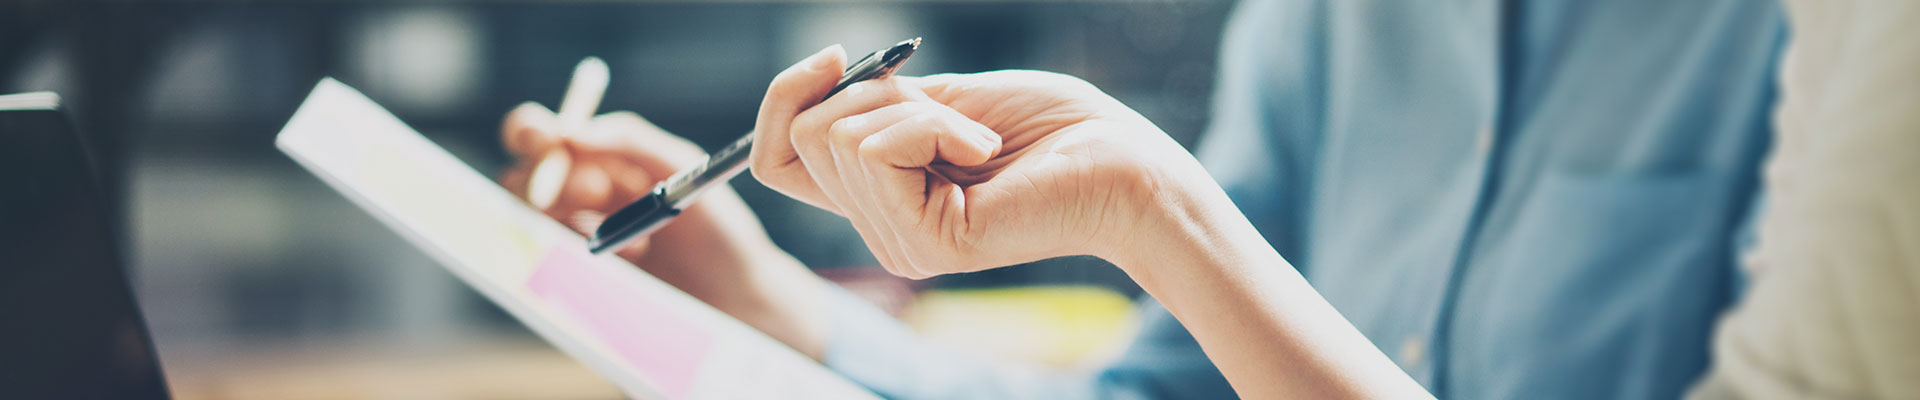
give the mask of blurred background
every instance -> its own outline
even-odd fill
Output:
[[[589,54],[606,59],[614,75],[601,111],[631,110],[712,150],[748,131],[767,81],[783,67],[828,44],[841,43],[855,56],[918,35],[927,42],[902,73],[917,74],[1021,68],[1057,71],[1083,77],[1137,109],[1189,147],[1203,130],[1221,25],[1232,4],[1224,0],[1092,1],[900,1],[858,2],[733,1],[423,2],[14,1],[0,6],[0,93],[56,90],[99,161],[115,206],[137,295],[173,387],[182,398],[613,398],[618,392],[546,345],[398,236],[275,149],[271,140],[320,77],[333,76],[362,91],[476,169],[491,175],[512,162],[498,143],[498,124],[506,111],[524,100],[556,106],[575,63]],[[1093,258],[1056,259],[1021,267],[915,282],[888,279],[845,220],[792,201],[745,177],[733,181],[781,246],[812,267],[868,295],[934,338],[1060,368],[1092,362],[1124,339],[1129,321],[1126,306],[1140,294],[1120,272]],[[1011,328],[1038,327],[1047,334],[1014,335]]]

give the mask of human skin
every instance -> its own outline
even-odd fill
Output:
[[[616,254],[651,274],[818,360],[824,353],[826,329],[825,290],[828,283],[773,244],[755,215],[732,189],[721,186],[702,194],[701,199],[661,230],[618,250]],[[554,112],[530,102],[509,112],[502,126],[502,143],[519,161],[500,175],[502,185],[525,199],[526,181],[539,157],[557,148],[568,150],[574,162],[558,199],[544,212],[583,234],[591,232],[605,216],[638,199],[657,181],[701,162],[703,153],[696,145],[670,134],[629,111],[597,116],[579,132],[563,132]]]
[[[1190,154],[1146,119],[1083,80],[1034,70],[892,78],[854,84],[826,101],[818,101],[834,84],[845,58],[837,48],[829,48],[775,78],[756,129],[753,171],[769,187],[848,218],[889,272],[912,278],[981,270],[1066,255],[1094,255],[1115,263],[1186,326],[1241,396],[1253,398],[1426,398],[1428,394],[1352,327],[1260,235]]]
[[[980,270],[1064,255],[1096,255],[1118,265],[1187,327],[1241,396],[1251,398],[1430,398],[1322,299],[1256,231],[1193,157],[1147,120],[1086,82],[1063,75],[1028,70],[886,79],[855,84],[825,102],[819,100],[836,83],[848,59],[835,45],[779,73],[770,86],[756,122],[752,172],[761,182],[799,200],[847,217],[887,270],[911,278]],[[827,324],[822,301],[827,284],[770,243],[758,221],[732,191],[718,187],[666,228],[618,254],[651,273],[818,360],[824,355]],[[586,132],[558,136],[551,112],[530,105],[512,111],[503,127],[503,141],[523,161],[502,175],[503,185],[519,190],[538,156],[559,146],[576,160],[561,196],[547,213],[585,232],[603,215],[641,196],[654,182],[699,161],[699,149],[626,112],[598,117]]]

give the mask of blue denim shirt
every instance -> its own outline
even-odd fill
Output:
[[[1505,1],[1243,1],[1228,29],[1215,100],[1215,116],[1198,154],[1246,215],[1337,309],[1417,380],[1444,399],[1633,399],[1678,397],[1707,369],[1710,331],[1738,292],[1737,247],[1758,201],[1758,163],[1766,150],[1777,54],[1787,33],[1778,3],[1763,1],[1711,0]],[[902,398],[1231,398],[1231,389],[1180,325],[1155,304],[1145,304],[1145,330],[1123,357],[1105,370],[1064,377],[1033,373],[922,344],[896,323],[851,299],[840,306],[826,364],[887,397]]]

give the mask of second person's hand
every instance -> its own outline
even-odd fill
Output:
[[[861,83],[809,108],[834,82],[826,73],[777,77],[757,130],[753,172],[769,186],[847,217],[883,264],[895,274],[913,278],[986,269],[1066,255],[1091,254],[1115,263],[1180,321],[1243,398],[1431,398],[1429,394],[1347,322],[1264,239],[1191,155],[1146,119],[1078,78],[1036,71],[999,71],[986,73],[886,79]]]
[[[1035,71],[1000,71],[984,73],[902,77],[858,83],[818,105],[807,106],[834,84],[826,72],[778,77],[762,110],[752,172],[766,184],[789,195],[847,217],[885,267],[897,275],[913,278],[986,269],[1066,255],[1090,254],[1110,259],[1125,257],[1138,232],[1179,228],[1183,211],[1222,206],[1181,207],[1194,201],[1225,202],[1224,196],[1187,196],[1192,192],[1219,191],[1195,159],[1149,121],[1084,81],[1065,75]]]

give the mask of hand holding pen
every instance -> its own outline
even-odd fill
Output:
[[[698,195],[710,187],[724,186],[726,182],[746,169],[750,151],[765,147],[754,142],[760,134],[750,133],[712,154],[707,160],[692,168],[681,171],[654,187],[647,195],[607,217],[600,227],[596,228],[590,238],[590,250],[595,253],[605,253],[619,249],[627,243],[661,228],[694,202]],[[922,38],[914,38],[869,54],[846,68],[834,86],[817,91],[807,98],[822,101],[857,83],[891,76],[920,46]],[[781,76],[777,77],[768,94],[769,103],[778,97]],[[759,123],[768,122],[766,104],[763,105]],[[756,124],[756,130],[765,129],[764,124]],[[817,61],[818,54],[808,61]],[[789,69],[782,77],[795,70]],[[796,111],[800,105],[793,105]],[[837,51],[837,46],[829,49]]]
[[[666,133],[632,112],[615,112],[597,116],[593,115],[610,79],[607,64],[589,56],[577,66],[557,113],[532,102],[524,103],[510,112],[503,125],[502,137],[506,150],[520,161],[501,174],[502,185],[523,198],[531,205],[576,228],[584,226],[588,233],[606,213],[639,197],[657,180],[669,175],[679,167],[696,162],[700,156],[699,147]]]
[[[1086,82],[1068,76],[1034,71],[1003,71],[893,79],[851,84],[838,71],[846,56],[833,46],[782,72],[770,86],[750,140],[753,171],[763,184],[846,217],[890,273],[914,278],[981,270],[1058,256],[1095,255],[1116,265],[1178,318],[1239,392],[1248,397],[1309,397],[1338,391],[1360,397],[1425,398],[1425,393],[1337,313],[1265,240],[1192,156],[1148,120]],[[669,179],[644,196],[656,200],[628,223],[612,224],[616,232],[646,232],[660,226],[658,234],[617,237],[595,232],[602,245],[630,240],[646,245],[606,246],[651,274],[818,360],[824,357],[829,318],[824,311],[831,286],[770,244],[754,216],[719,179]],[[739,171],[722,163],[691,160],[640,168],[650,179],[684,167],[688,177]],[[641,144],[624,148],[656,159],[664,152],[691,156],[699,153]],[[689,203],[693,191],[676,191],[675,187],[709,188],[698,203]],[[646,137],[672,138],[654,127]],[[735,154],[744,143],[715,155]],[[534,110],[514,114],[551,117]],[[599,204],[599,211],[620,206]]]
[[[560,128],[560,139],[565,140],[567,134],[585,129],[603,97],[610,80],[609,67],[597,57],[587,57],[577,65],[558,113]],[[558,198],[569,174],[572,164],[571,152],[563,144],[550,150],[539,158],[528,178],[525,190],[527,200],[537,208],[544,210],[550,208]]]
[[[822,321],[810,317],[829,284],[774,245],[754,213],[728,185],[714,185],[661,230],[639,238],[613,252],[643,270],[811,356],[818,357],[822,347]],[[591,234],[605,216],[640,198],[661,180],[704,163],[705,155],[701,148],[652,124],[633,112],[617,111],[592,118],[585,129],[563,133],[557,114],[530,102],[512,110],[503,122],[501,135],[507,151],[520,160],[500,175],[501,185],[523,196],[538,162],[556,147],[565,146],[572,159],[559,193],[544,212],[583,234]],[[780,75],[828,87],[841,78],[849,60],[840,47],[831,45],[789,68]],[[770,88],[769,99],[805,96],[813,89],[788,86]],[[763,121],[780,112],[762,108]],[[817,91],[809,101],[818,101]]]
[[[577,226],[599,225],[590,234],[590,249],[597,254],[614,251],[665,226],[692,204],[699,194],[714,186],[724,186],[727,181],[745,170],[756,135],[750,133],[688,168],[682,169],[657,184],[643,196],[609,215],[594,213],[576,215],[573,210],[553,208],[566,186],[579,187],[566,192],[586,192],[582,196],[603,200],[610,196],[616,199],[629,198],[635,179],[605,179],[604,171],[587,166],[576,172],[571,149],[578,140],[572,140],[566,133],[579,130],[598,103],[609,79],[606,66],[596,58],[587,58],[577,69],[557,121],[559,134],[548,136],[518,134],[529,130],[516,128],[511,117],[504,138],[510,150],[547,149],[532,158],[519,153],[531,168],[510,170],[502,179],[508,187],[521,193],[533,205]],[[855,83],[891,76],[920,45],[922,39],[914,38],[870,54],[847,67],[836,84],[816,96],[825,99]],[[820,54],[815,55],[802,65],[813,66],[819,62]],[[602,201],[588,205],[595,209],[606,207]],[[543,139],[554,139],[560,145],[549,145]],[[835,53],[840,52],[836,46],[828,49]],[[769,97],[777,93],[770,89]]]

